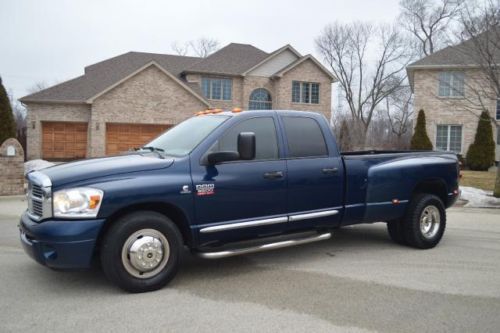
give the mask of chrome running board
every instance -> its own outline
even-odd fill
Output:
[[[198,252],[196,253],[199,257],[207,259],[216,259],[251,253],[260,252],[282,248],[326,240],[331,238],[332,234],[328,232],[329,233],[325,233],[309,237],[305,237],[281,241],[264,244],[257,246],[238,249],[210,252]]]

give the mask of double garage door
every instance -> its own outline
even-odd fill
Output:
[[[42,158],[49,160],[58,160],[63,161],[68,160],[79,159],[87,157],[87,141],[88,123],[66,122],[42,122]],[[170,125],[132,124],[122,124],[108,123],[106,126],[106,155],[115,155],[133,148],[142,146],[172,126]]]

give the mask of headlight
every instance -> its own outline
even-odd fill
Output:
[[[90,188],[73,188],[58,191],[53,194],[53,209],[55,217],[70,218],[95,218],[99,211],[103,196],[103,191],[98,189]]]

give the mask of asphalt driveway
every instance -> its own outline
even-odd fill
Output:
[[[159,331],[163,332],[186,331],[261,331],[366,332],[370,331],[391,332],[500,332],[500,210],[487,210],[456,208],[449,210],[448,228],[442,242],[436,249],[424,251],[394,245],[387,236],[384,224],[365,225],[337,230],[331,240],[292,248],[213,261],[198,259],[186,253],[179,273],[169,286],[160,291],[143,294],[126,294],[108,283],[99,270],[80,272],[55,272],[36,264],[23,253],[18,241],[17,218],[26,205],[18,199],[10,200],[0,199],[0,332],[21,331],[35,332],[56,331]]]

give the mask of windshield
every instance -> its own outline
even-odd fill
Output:
[[[163,150],[166,155],[177,156],[184,156],[190,153],[205,137],[226,120],[230,117],[224,116],[204,116],[191,118],[174,127],[152,141],[144,145],[144,147],[151,147]]]

